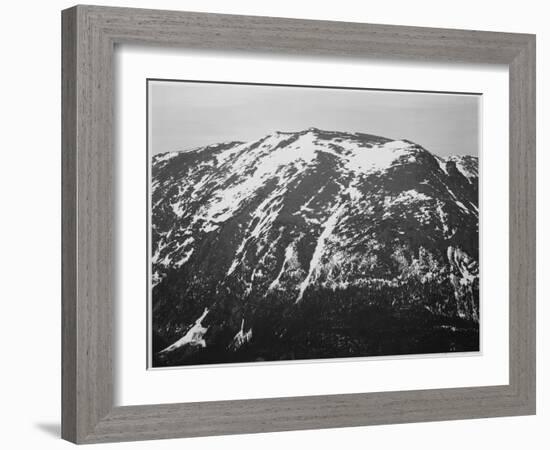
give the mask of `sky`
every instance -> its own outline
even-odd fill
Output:
[[[150,80],[148,85],[150,150],[152,154],[184,150],[221,142],[234,141],[253,141],[276,131],[298,131],[313,127],[325,130],[366,133],[394,139],[407,139],[421,145],[432,153],[445,157],[451,155],[478,155],[479,149],[481,96],[473,94],[455,94],[353,89],[340,89],[262,85],[222,84],[203,82],[163,81]]]

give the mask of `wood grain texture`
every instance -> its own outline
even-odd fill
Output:
[[[76,253],[76,132],[76,79],[76,10],[73,9],[62,15],[62,84],[62,240],[62,406],[62,435],[67,439],[74,441],[76,437],[76,348],[77,339],[76,330],[76,310],[77,306],[76,275],[77,260]]]
[[[509,65],[510,81],[510,183],[509,187],[510,193],[510,278],[509,282],[510,304],[510,384],[518,390],[518,394],[534,411],[536,400],[536,347],[535,343],[536,331],[536,317],[535,313],[536,299],[536,170],[536,117],[535,42],[533,38],[519,53]]]
[[[63,174],[63,321],[62,344],[63,355],[62,436],[71,442],[85,443],[246,433],[530,414],[535,413],[535,39],[533,35],[320,21],[87,6],[77,6],[62,12]],[[152,44],[203,50],[215,50],[340,58],[379,58],[430,61],[507,64],[510,75],[510,384],[501,386],[233,401],[114,407],[112,358],[114,301],[113,221],[114,215],[113,162],[116,156],[113,135],[113,46],[120,43]]]

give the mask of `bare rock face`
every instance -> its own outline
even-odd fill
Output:
[[[362,134],[318,130],[313,128],[299,132],[275,133],[254,142],[227,142],[191,150],[154,155],[152,165],[152,326],[154,339],[171,345],[153,354],[154,366],[171,365],[479,350],[478,202],[478,162],[475,156],[455,156],[443,159],[412,142]]]

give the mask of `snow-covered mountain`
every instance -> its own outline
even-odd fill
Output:
[[[227,142],[189,150],[154,155],[152,163],[151,238],[154,361],[157,366],[216,362],[352,356],[478,349],[478,159],[472,156],[454,156],[444,159],[407,140],[393,140],[368,134],[327,131],[312,128],[298,132],[276,132],[253,142]]]

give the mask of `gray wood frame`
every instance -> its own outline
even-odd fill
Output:
[[[62,12],[62,184],[63,226],[62,265],[62,437],[76,443],[85,443],[246,433],[534,414],[535,410],[535,39],[533,35],[320,21],[88,6],[76,6]],[[271,53],[356,58],[371,57],[498,64],[506,64],[509,69],[510,93],[510,340],[510,384],[498,386],[230,401],[114,407],[112,357],[114,284],[113,241],[113,51],[117,43],[135,43],[203,49],[254,51]]]

